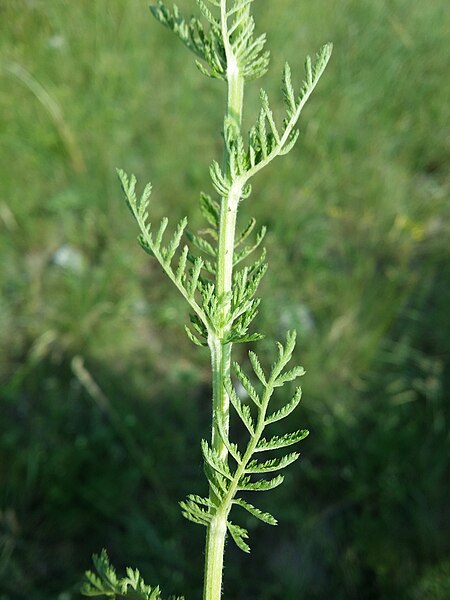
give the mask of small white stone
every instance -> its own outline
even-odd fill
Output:
[[[66,41],[65,37],[61,34],[54,34],[48,38],[48,44],[50,48],[55,49],[60,49],[65,46],[66,42]]]
[[[81,252],[72,246],[68,244],[64,244],[55,251],[52,257],[52,262],[56,265],[63,268],[77,272],[82,272],[84,265],[84,258]]]

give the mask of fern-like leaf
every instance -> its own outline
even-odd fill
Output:
[[[300,402],[302,394],[302,391],[300,387],[298,387],[291,401],[284,406],[280,409],[267,416],[265,422],[266,424],[270,424],[281,420],[285,418],[294,411]]]
[[[248,539],[248,531],[245,529],[231,522],[227,522],[227,528],[236,544],[243,552],[248,553],[250,552],[250,547],[245,541],[245,539]]]
[[[81,591],[82,594],[89,597],[99,597],[115,599],[119,600],[123,599],[134,600],[162,600],[160,588],[147,585],[137,569],[127,568],[125,577],[119,578],[109,560],[106,550],[103,549],[100,555],[93,555],[93,562],[97,573],[96,574],[91,571],[87,571],[85,575],[85,581],[82,586]],[[181,597],[172,597],[168,600],[185,600]]]
[[[273,489],[277,487],[283,483],[284,479],[283,475],[279,475],[269,480],[261,479],[257,481],[252,482],[249,477],[245,477],[241,478],[238,485],[238,489],[242,491],[268,491]]]
[[[280,458],[271,459],[262,463],[255,460],[251,461],[246,468],[246,473],[256,474],[259,473],[267,473],[283,469],[288,466],[294,462],[299,458],[300,454],[295,452],[294,453],[288,454]]]
[[[277,520],[269,513],[262,511],[251,504],[247,502],[240,498],[236,498],[233,502],[233,504],[240,506],[249,512],[251,515],[264,522],[271,525],[277,525]]]
[[[199,502],[195,496],[189,496],[187,500],[180,502],[180,506],[182,510],[182,514],[184,517],[192,522],[205,526],[208,526],[211,520],[212,516],[211,512],[210,507],[204,508],[202,505],[205,503],[203,501]]]
[[[259,453],[287,448],[303,440],[309,432],[305,429],[267,438],[262,436],[267,426],[288,416],[300,402],[301,390],[297,389],[291,401],[276,411],[269,413],[270,401],[276,389],[302,375],[304,370],[300,367],[287,369],[295,348],[296,333],[292,331],[287,334],[285,344],[277,343],[278,355],[271,368],[270,374],[266,374],[256,354],[250,351],[249,356],[261,392],[255,387],[249,377],[237,362],[233,366],[238,380],[246,391],[254,405],[253,410],[239,398],[229,376],[225,381],[225,390],[237,414],[247,429],[249,440],[243,452],[229,439],[229,435],[225,428],[222,414],[218,411],[214,416],[222,442],[236,463],[234,468],[224,460],[203,440],[202,445],[206,473],[214,496],[207,500],[192,496],[182,505],[183,513],[188,519],[205,525],[211,522],[212,517],[218,513],[228,516],[233,506],[238,505],[260,520],[272,525],[276,525],[276,519],[239,497],[239,492],[259,492],[272,490],[280,485],[285,478],[280,474],[268,480],[259,476],[283,470],[296,461],[301,455],[297,452],[290,452],[278,457],[260,461],[254,458]],[[228,530],[238,547],[247,553],[249,549],[247,542],[248,532],[228,520]],[[244,292],[250,271],[243,269],[236,283],[237,297]]]
[[[248,431],[252,437],[255,433],[255,427],[249,405],[243,404],[237,395],[232,385],[230,380],[226,380],[225,387],[230,399],[232,404]]]
[[[207,194],[201,193],[200,198],[200,208],[202,213],[205,218],[214,228],[216,230],[218,229],[220,220],[220,208],[219,204],[215,201]]]
[[[263,226],[257,235],[254,244],[246,247],[238,253],[235,253],[234,262],[235,266],[244,260],[260,246],[266,234],[267,228]]]
[[[226,462],[222,460],[216,451],[212,448],[211,448],[206,440],[202,440],[201,444],[202,448],[202,452],[207,465],[208,465],[215,471],[223,476],[227,479],[232,480],[232,477],[228,466]]]
[[[259,360],[257,356],[254,352],[250,351],[249,354],[249,358],[252,365],[254,371],[261,383],[265,386],[267,386],[266,376],[265,375]]]
[[[182,218],[168,244],[164,245],[163,240],[168,224],[168,218],[162,219],[155,237],[151,233],[151,225],[148,221],[148,210],[151,187],[148,183],[139,199],[136,194],[136,179],[134,175],[130,177],[122,170],[117,170],[125,195],[126,201],[141,230],[138,240],[142,248],[150,255],[156,258],[166,273],[190,305],[206,332],[213,326],[205,312],[196,299],[196,294],[199,289],[200,276],[204,263],[201,258],[193,258],[193,266],[189,277],[186,273],[186,266],[187,260],[190,256],[188,247],[184,247],[178,260],[178,264],[175,272],[171,264],[181,244],[181,240],[187,224],[187,220]],[[190,336],[193,342],[195,337]]]
[[[261,405],[261,401],[259,396],[249,379],[240,366],[236,361],[233,365],[236,374],[239,380],[249,396],[258,407],[262,406]]]
[[[274,436],[268,440],[262,438],[258,443],[255,449],[255,452],[260,452],[282,448],[287,447],[296,443],[304,439],[309,434],[309,430],[303,429],[291,433],[285,434],[281,436]]]
[[[217,252],[209,242],[200,236],[188,231],[186,234],[190,242],[202,252],[214,258],[216,257]]]

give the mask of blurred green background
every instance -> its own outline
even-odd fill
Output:
[[[191,229],[202,225],[196,208],[199,189],[209,191],[208,164],[222,155],[220,131],[224,104],[224,84],[200,76],[188,51],[151,18],[145,0],[0,0],[0,600],[70,600],[78,598],[77,586],[93,552],[106,546],[116,566],[139,566],[147,581],[192,600],[201,598],[204,530],[183,520],[176,502],[189,493],[206,493],[198,441],[209,434],[210,392],[208,352],[191,347],[182,330],[188,312],[175,290],[135,242],[136,229],[123,202],[114,169],[119,166],[154,184],[153,218],[189,216]],[[267,247],[270,267],[261,290],[262,304],[257,326],[268,335],[256,348],[269,361],[273,344],[289,327],[299,329],[298,360],[305,366],[304,401],[288,426],[310,428],[299,465],[289,470],[285,485],[260,500],[280,520],[277,530],[249,521],[253,553],[249,557],[227,545],[224,597],[239,600],[442,600],[450,598],[449,433],[450,276],[449,121],[450,14],[446,0],[257,0],[258,31],[267,31],[273,66],[263,80],[248,86],[245,125],[249,126],[257,114],[259,85],[266,87],[281,115],[280,73],[287,57],[299,81],[305,56],[330,39],[336,46],[329,68],[304,113],[299,146],[256,180],[253,197],[242,205],[241,219],[253,216],[268,227]],[[195,8],[193,0],[178,2],[188,13]]]

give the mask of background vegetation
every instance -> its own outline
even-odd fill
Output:
[[[72,600],[91,553],[106,545],[115,564],[139,566],[148,581],[193,600],[200,597],[204,531],[184,521],[176,504],[188,492],[205,493],[198,439],[208,434],[209,414],[208,354],[190,346],[181,328],[184,305],[150,259],[133,242],[136,231],[123,203],[114,169],[118,165],[154,183],[155,215],[189,216],[193,229],[200,224],[196,203],[199,189],[209,190],[208,163],[220,154],[224,87],[199,75],[187,51],[151,19],[144,0],[0,0],[0,383],[0,600]],[[263,285],[259,328],[269,335],[257,348],[261,353],[290,326],[300,330],[300,358],[306,370],[303,406],[292,419],[292,427],[308,426],[313,433],[303,445],[303,462],[289,473],[286,485],[266,499],[266,508],[281,518],[277,531],[254,525],[252,554],[247,558],[228,545],[225,578],[226,597],[238,600],[403,600],[438,600],[450,597],[450,521],[448,509],[449,426],[450,268],[448,36],[450,17],[446,0],[388,0],[256,1],[259,31],[267,30],[273,55],[271,73],[262,84],[275,96],[283,62],[288,56],[299,73],[305,56],[330,39],[336,44],[332,62],[305,114],[299,147],[259,180],[252,200],[242,205],[242,218],[253,215],[268,226],[269,273]],[[248,89],[248,123],[257,110],[258,84]],[[178,4],[189,11],[195,3],[185,0]]]

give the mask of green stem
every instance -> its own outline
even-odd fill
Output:
[[[217,514],[212,520],[208,527],[206,543],[205,570],[204,589],[203,600],[220,600],[222,588],[222,577],[225,540],[227,528],[227,520],[226,516]]]
[[[230,298],[223,304],[221,321],[223,325],[215,336],[210,336],[209,343],[212,360],[213,399],[212,446],[223,458],[227,459],[227,451],[221,439],[216,422],[215,415],[220,413],[226,431],[228,431],[229,411],[229,400],[224,387],[224,382],[229,373],[231,358],[231,343],[225,344],[223,342],[229,330],[229,316],[231,305]],[[242,190],[242,184],[232,185],[228,195],[222,199],[220,218],[217,262],[216,289],[219,298],[228,297],[232,290],[234,249],[237,212]],[[226,12],[226,1],[222,0],[222,28],[227,59],[227,81],[228,85],[227,116],[235,121],[239,128],[242,120],[244,80],[240,73],[236,60],[229,43],[225,16]],[[225,148],[224,162],[225,170],[229,172],[229,157]]]
[[[208,339],[211,353],[213,397],[212,436],[212,448],[226,461],[228,452],[221,438],[217,424],[217,415],[221,418],[225,431],[229,430],[229,400],[224,384],[230,370],[232,343],[223,343],[230,328],[229,319],[231,304],[229,299],[223,304],[222,315],[223,327]],[[219,298],[229,296],[232,290],[234,249],[237,212],[243,185],[232,185],[228,196],[222,199],[220,219],[217,264],[216,289]],[[203,600],[220,600],[222,591],[222,578],[225,542],[227,530],[227,515],[218,511],[208,526],[206,540],[204,591]],[[242,120],[244,82],[228,39],[226,12],[226,0],[222,0],[222,31],[227,60],[227,81],[228,85],[227,116],[235,121],[239,128]],[[229,158],[225,150],[225,168],[229,173]],[[212,490],[210,490],[210,498],[214,497]]]

